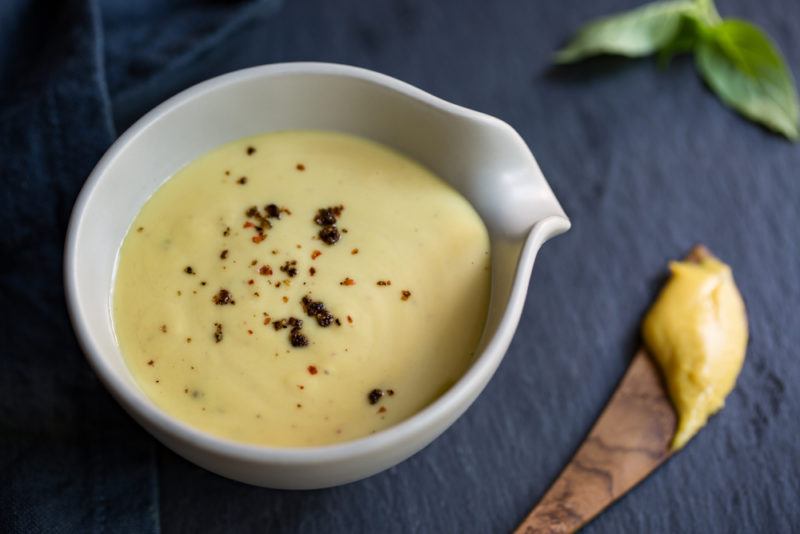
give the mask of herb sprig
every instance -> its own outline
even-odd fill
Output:
[[[661,64],[666,65],[674,54],[694,52],[696,68],[705,81],[724,103],[746,117],[794,141],[800,139],[798,96],[792,75],[778,49],[766,34],[753,24],[740,19],[724,19],[720,17],[712,0],[666,0],[648,4],[630,11],[599,19],[584,26],[568,44],[555,55],[555,62],[562,64],[576,62],[588,57],[605,54],[640,57],[658,54]]]

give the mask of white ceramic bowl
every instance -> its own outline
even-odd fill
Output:
[[[302,489],[332,486],[363,478],[393,466],[421,449],[448,428],[471,404],[490,379],[505,354],[520,318],[535,256],[545,240],[569,229],[569,222],[524,141],[509,125],[495,118],[442,101],[396,79],[354,67],[316,63],[265,65],[220,76],[184,91],[151,111],[118,139],[93,170],[76,202],[68,231],[64,264],[67,299],[75,330],[90,363],[107,388],[128,413],[168,448],[206,469],[246,483],[277,488]],[[118,250],[131,222],[152,193],[182,166],[219,145],[245,136],[285,129],[322,129],[351,133],[381,142],[424,164],[463,194],[476,208],[489,230],[492,250],[492,296],[483,338],[473,365],[447,393],[413,417],[374,435],[342,444],[305,448],[276,448],[242,444],[206,434],[162,412],[140,390],[128,370],[116,342],[111,315],[111,298]]]

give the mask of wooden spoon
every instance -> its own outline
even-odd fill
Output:
[[[634,357],[625,375],[602,413],[573,458],[540,501],[516,530],[515,534],[552,533],[574,532],[579,529],[646,477],[671,455],[670,445],[676,428],[677,417],[664,386],[659,369],[644,348],[640,348]],[[699,261],[711,253],[699,244],[687,256],[688,261]]]

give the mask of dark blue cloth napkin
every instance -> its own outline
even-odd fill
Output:
[[[151,532],[159,530],[155,445],[121,410],[104,391],[83,360],[66,315],[61,276],[63,240],[72,205],[87,174],[118,133],[117,123],[124,125],[169,94],[214,71],[215,48],[245,24],[272,12],[278,3],[272,0],[227,2],[53,0],[5,0],[0,3],[0,245],[0,306],[2,310],[0,355],[0,532]]]
[[[487,1],[483,0],[304,0],[289,2],[273,17],[273,1],[0,0],[0,458],[0,532],[256,532],[508,532],[521,520],[573,454],[623,374],[638,343],[638,321],[663,280],[667,259],[682,256],[694,242],[702,242],[731,264],[748,306],[752,338],[741,376],[723,411],[682,451],[586,528],[585,532],[712,533],[785,533],[800,528],[800,148],[741,119],[723,106],[704,88],[688,58],[679,57],[664,71],[653,61],[597,60],[573,68],[551,69],[553,51],[587,19],[641,4],[642,0]],[[77,348],[65,312],[61,280],[61,252],[67,217],[82,181],[113,138],[150,107],[194,81],[252,64],[298,60],[334,61],[367,67],[398,77],[453,102],[493,114],[513,124],[530,146],[573,222],[573,230],[544,246],[535,267],[525,310],[511,348],[492,382],[465,416],[424,451],[387,472],[347,486],[312,492],[283,492],[251,487],[218,477],[171,454],[133,423],[100,387]],[[795,0],[716,0],[722,15],[752,19],[776,39],[794,73],[800,76],[800,3]]]

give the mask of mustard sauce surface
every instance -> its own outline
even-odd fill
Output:
[[[113,299],[114,330],[129,369],[143,392],[168,414],[209,433],[241,442],[288,447],[330,444],[366,436],[410,417],[444,393],[471,365],[484,323],[490,294],[490,250],[487,230],[475,210],[460,194],[421,165],[388,148],[360,138],[332,132],[296,131],[261,135],[224,145],[190,163],[155,192],[134,221],[119,253]]]
[[[699,261],[675,261],[670,263],[671,276],[643,321],[642,330],[645,343],[662,370],[670,397],[678,415],[678,426],[672,442],[673,450],[680,449],[705,425],[709,417],[724,406],[725,399],[733,388],[744,361],[748,337],[748,326],[745,307],[729,266],[708,254],[703,254]]]

